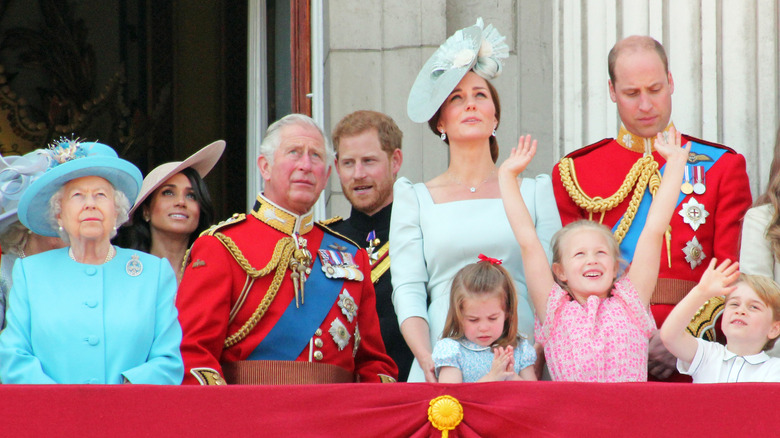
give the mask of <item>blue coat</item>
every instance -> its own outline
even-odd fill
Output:
[[[102,265],[79,264],[69,257],[67,247],[17,260],[13,270],[13,283],[7,313],[7,327],[0,335],[0,382],[7,383],[119,384],[123,382],[123,377],[136,384],[180,384],[183,377],[183,364],[179,348],[182,334],[175,305],[176,281],[170,262],[138,251],[118,248],[115,258]],[[130,262],[135,255],[142,266],[141,275],[131,276]]]

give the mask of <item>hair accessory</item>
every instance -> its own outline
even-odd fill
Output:
[[[509,57],[509,49],[503,36],[491,25],[485,27],[482,18],[478,18],[475,25],[457,31],[444,42],[424,64],[411,89],[407,104],[407,113],[412,121],[420,123],[428,121],[435,113],[466,73],[471,70],[488,81],[500,75],[502,68],[502,58]]]
[[[445,132],[441,132],[441,133],[440,137],[442,141],[446,141],[446,139],[447,137]]]
[[[97,142],[84,142],[79,139],[62,138],[45,149],[39,149],[39,153],[47,154],[50,161],[47,170],[26,189],[19,200],[18,209],[18,217],[22,224],[35,233],[43,236],[58,237],[56,226],[48,221],[49,200],[63,185],[72,180],[87,176],[98,176],[110,182],[115,189],[124,193],[131,200],[136,198],[141,185],[141,174],[137,167],[128,161],[121,159],[111,147]]]
[[[223,154],[226,144],[223,140],[218,140],[204,147],[183,161],[178,161],[166,163],[160,165],[147,174],[143,181],[141,189],[129,214],[131,217],[136,209],[143,203],[145,199],[171,177],[179,173],[186,168],[193,168],[201,177],[205,177],[212,169]]]
[[[503,260],[490,257],[487,256],[483,254],[479,254],[478,258],[479,258],[480,261],[488,262],[494,265],[501,265]]]

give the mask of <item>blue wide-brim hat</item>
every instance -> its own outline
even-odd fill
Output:
[[[110,182],[116,190],[123,192],[131,202],[136,199],[142,180],[142,175],[139,169],[130,162],[120,158],[111,147],[97,142],[81,142],[77,140],[64,140],[44,150],[51,156],[51,167],[27,188],[19,201],[17,215],[22,224],[35,233],[43,236],[58,237],[57,229],[49,221],[48,213],[50,199],[63,185],[72,180],[87,176],[99,176]]]
[[[423,65],[410,91],[407,103],[407,113],[411,120],[418,123],[428,122],[468,71],[472,71],[489,81],[501,74],[502,67],[502,58],[508,57],[509,51],[504,38],[492,25],[484,26],[482,18],[478,18],[475,25],[457,31],[442,44]]]

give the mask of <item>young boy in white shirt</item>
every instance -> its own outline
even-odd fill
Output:
[[[771,349],[780,334],[780,286],[768,277],[740,274],[738,270],[738,263],[727,260],[715,267],[717,261],[713,259],[699,282],[671,312],[660,330],[661,339],[668,350],[678,358],[677,367],[681,373],[691,375],[694,383],[759,382],[780,382],[780,359],[768,356],[765,351]],[[694,337],[685,330],[692,317],[704,302],[713,297],[726,294],[725,308],[721,318],[721,328],[727,339],[727,346]]]

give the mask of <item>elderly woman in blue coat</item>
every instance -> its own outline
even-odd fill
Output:
[[[135,199],[141,186],[141,173],[134,165],[122,159],[108,146],[98,143],[65,140],[48,148],[51,160],[49,169],[28,188],[19,202],[18,215],[21,222],[35,233],[45,236],[60,236],[69,246],[17,260],[13,270],[13,283],[7,311],[7,327],[0,335],[0,379],[1,383],[133,384],[180,384],[183,376],[183,364],[179,349],[182,334],[174,304],[176,280],[169,262],[141,252],[112,246],[110,241],[119,225],[126,221],[131,199]]]

